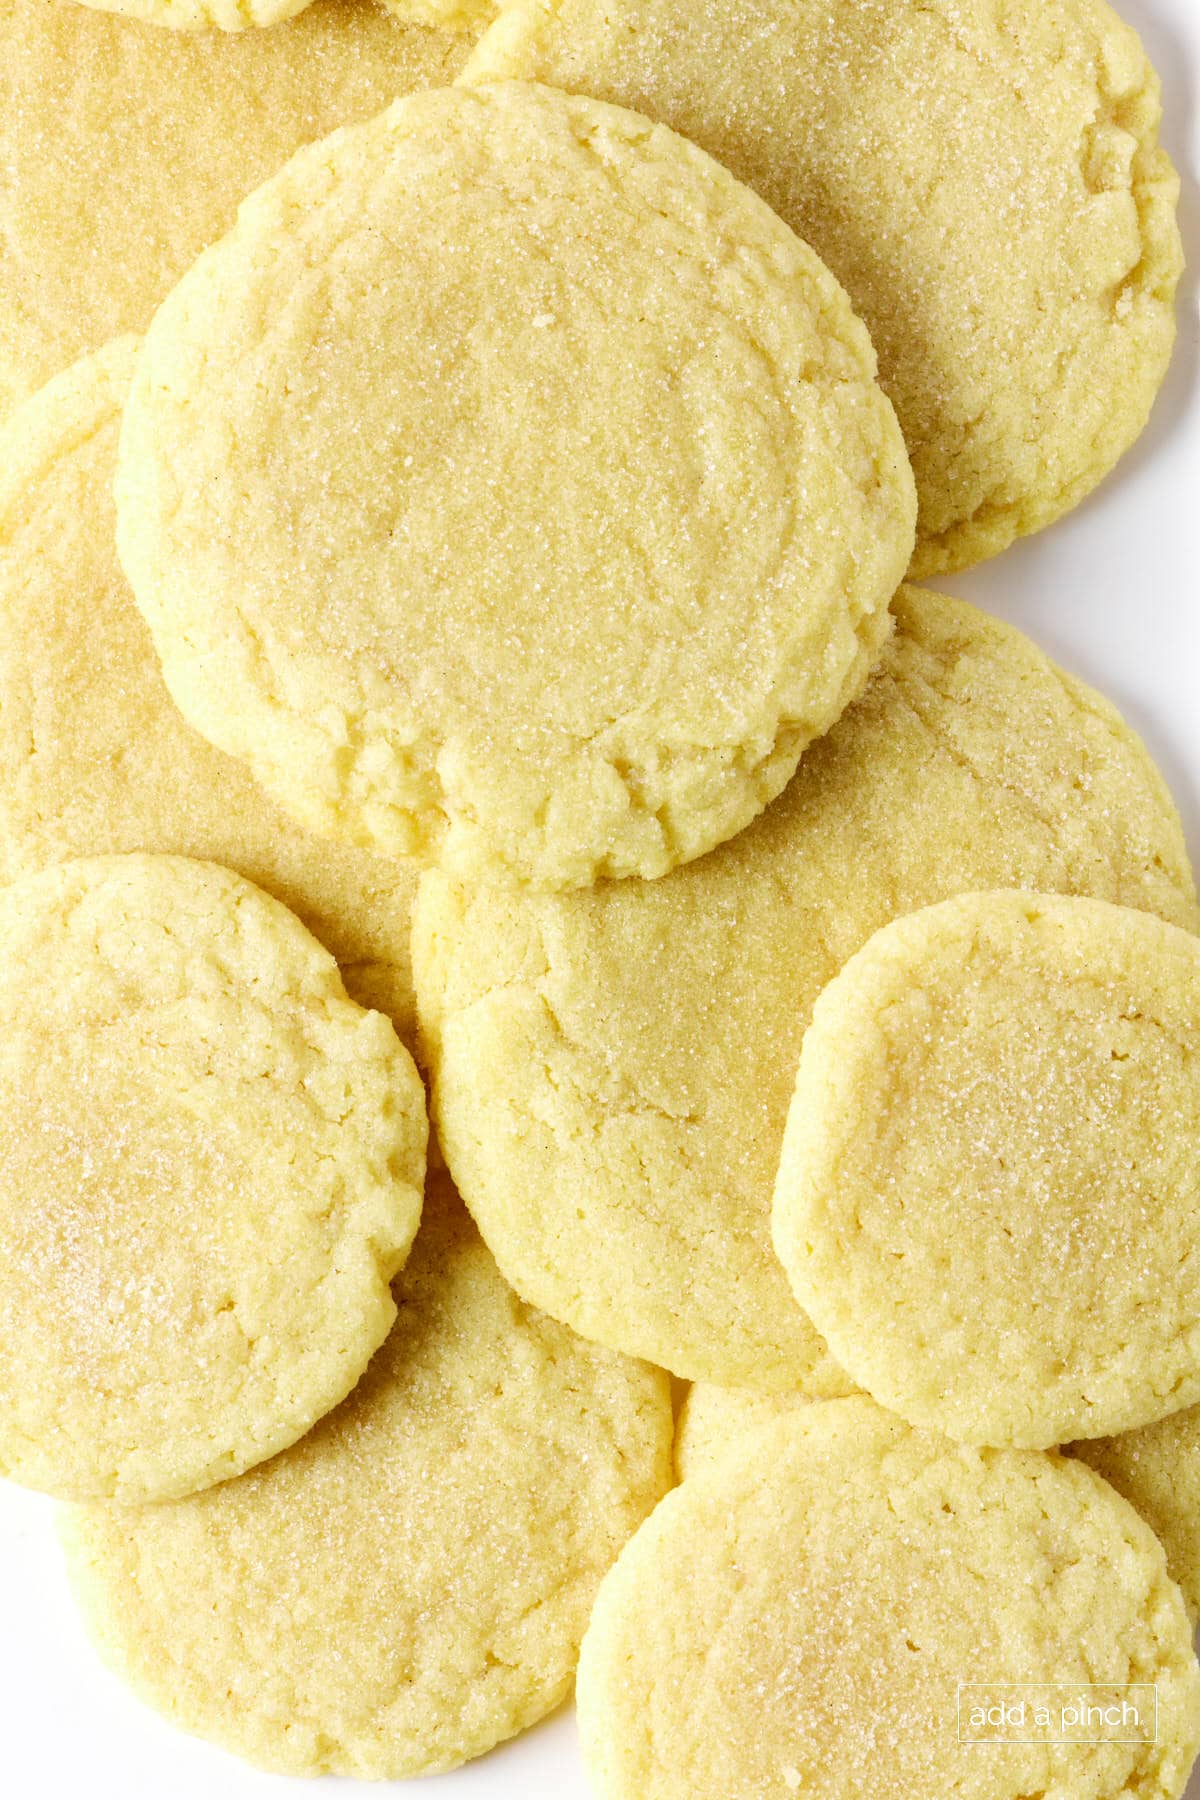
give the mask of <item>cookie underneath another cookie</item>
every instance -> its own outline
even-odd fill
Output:
[[[1200,1401],[1200,938],[1143,912],[1084,898],[1003,892],[962,896],[895,921],[874,935],[818,998],[804,1041],[775,1190],[773,1240],[798,1296],[855,1382],[903,1416],[966,1442],[1043,1446],[1123,1432]]]
[[[62,1496],[144,1501],[188,1493],[237,1474],[295,1441],[350,1391],[396,1316],[388,1284],[405,1260],[420,1217],[426,1134],[424,1095],[416,1069],[386,1019],[349,1002],[332,958],[284,907],[228,870],[178,857],[129,856],[77,860],[0,889],[0,1473]]]
[[[670,1483],[671,1404],[661,1372],[588,1345],[515,1299],[443,1179],[433,1181],[414,1255],[396,1286],[398,1323],[353,1395],[299,1445],[249,1475],[192,1499],[135,1512],[92,1506],[64,1517],[73,1577],[98,1643],[112,1665],[172,1721],[280,1772],[399,1779],[453,1767],[537,1721],[566,1697],[596,1588],[618,1552]]]
[[[1109,1438],[1078,1443],[1071,1450],[1112,1484],[1148,1522],[1165,1547],[1169,1571],[1180,1586],[1193,1618],[1200,1617],[1200,1407],[1190,1407],[1152,1424]]]
[[[1139,435],[1167,367],[1174,336],[1173,299],[1183,262],[1175,213],[1180,184],[1159,142],[1160,86],[1137,37],[1102,0],[696,0],[510,0],[477,49],[461,79],[532,78],[636,108],[693,138],[763,196],[835,271],[869,328],[909,446],[921,503],[914,576],[948,572],[999,553],[1016,537],[1042,528],[1083,499]]]
[[[450,80],[462,65],[470,40],[391,19],[374,0],[319,0],[281,26],[239,34],[164,31],[68,0],[0,0],[0,416],[67,366],[124,332],[144,330],[158,304],[201,251],[232,224],[239,201],[303,144],[347,123],[372,116],[403,93]]]
[[[120,417],[137,349],[129,337],[82,361],[25,404],[0,432],[0,805],[0,880],[9,880],[72,857],[136,851],[185,855],[229,865],[290,907],[336,957],[351,998],[386,1012],[409,1039],[415,1024],[408,940],[416,874],[404,865],[305,833],[266,795],[241,764],[212,747],[184,721],[167,693],[149,635],[117,560],[112,486]]]

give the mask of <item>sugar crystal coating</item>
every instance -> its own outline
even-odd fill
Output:
[[[350,1390],[395,1318],[389,1283],[405,1259],[420,1217],[426,1131],[423,1091],[415,1067],[386,1020],[349,1002],[332,958],[280,904],[226,869],[177,857],[132,855],[78,859],[0,889],[0,1472],[58,1495],[138,1502],[191,1492],[234,1475],[293,1442]]]

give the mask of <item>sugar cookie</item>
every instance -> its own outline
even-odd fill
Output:
[[[0,428],[0,793],[0,881],[76,856],[138,850],[184,854],[229,865],[288,905],[337,958],[351,997],[387,1012],[404,1035],[412,1035],[414,1006],[408,948],[409,914],[417,878],[405,865],[308,835],[262,792],[241,764],[215,750],[186,724],[167,694],[151,641],[117,561],[111,488],[119,421],[137,344],[127,337],[65,372]]]
[[[351,1389],[396,1316],[388,1285],[405,1258],[420,1218],[426,1127],[421,1080],[388,1021],[349,1002],[332,959],[285,908],[227,869],[171,856],[79,859],[0,890],[0,1473],[63,1496],[141,1501],[186,1493],[234,1475],[292,1443]]]
[[[1112,1438],[1081,1441],[1070,1449],[1114,1486],[1150,1526],[1165,1549],[1169,1573],[1179,1585],[1192,1618],[1200,1617],[1200,1406]],[[675,1445],[676,1470],[680,1481],[711,1467],[743,1437],[810,1402],[803,1393],[768,1395],[699,1382],[689,1389],[678,1418]]]
[[[158,304],[203,248],[230,226],[242,195],[270,175],[300,146],[342,124],[372,116],[402,93],[450,80],[462,65],[469,41],[390,19],[374,0],[319,0],[291,22],[234,38],[219,31],[188,33],[159,30],[66,0],[0,0],[0,416],[74,361],[122,333],[144,330]]]
[[[1182,1793],[1200,1738],[1200,1680],[1184,1606],[1152,1533],[1117,1494],[1083,1465],[1041,1452],[967,1450],[911,1429],[861,1398],[811,1405],[747,1439],[713,1468],[686,1481],[636,1534],[603,1584],[582,1650],[577,1695],[584,1752],[600,1800],[897,1800],[952,1794],[986,1800],[1027,1800],[1034,1794],[1070,1795],[1072,1800],[1172,1800]],[[976,1707],[1008,1706],[1007,1721],[975,1722]],[[1112,1723],[1081,1712],[1117,1705]],[[1017,1701],[1029,1709],[1023,1722],[1010,1713]]]
[[[1122,1494],[1149,1524],[1164,1546],[1170,1574],[1179,1583],[1193,1620],[1200,1616],[1200,1407],[1188,1407],[1154,1423],[1110,1438],[1085,1441],[1073,1446],[1072,1453],[1088,1463]]]
[[[65,1527],[73,1574],[95,1636],[114,1667],[173,1721],[276,1771],[396,1779],[451,1768],[538,1720],[566,1696],[596,1587],[623,1544],[669,1485],[672,1421],[668,1383],[659,1371],[589,1345],[516,1300],[446,1186],[434,1183],[413,1256],[396,1287],[399,1321],[352,1397],[298,1445],[246,1477],[190,1499],[133,1513],[97,1506],[69,1510]]]
[[[496,0],[381,0],[387,9],[401,20],[456,32],[476,34],[494,17],[497,9]]]
[[[910,555],[914,508],[910,472],[867,336],[824,266],[752,195],[694,146],[626,111],[519,83],[412,95],[372,121],[307,148],[241,207],[237,228],[201,258],[154,317],[123,421],[117,481],[119,551],[181,710],[210,740],[238,756],[309,827],[467,873],[569,888],[605,875],[657,875],[738,831],[784,786],[802,752],[863,685],[888,629],[887,607]]]
[[[770,1394],[700,1382],[690,1386],[678,1418],[675,1445],[675,1468],[680,1481],[714,1466],[727,1451],[749,1433],[776,1422],[781,1417],[811,1403],[810,1397],[804,1393]]]
[[[796,1293],[858,1385],[907,1418],[967,1442],[1041,1447],[1125,1431],[1200,1400],[1200,938],[1149,914],[1092,899],[1007,892],[964,895],[897,920],[877,932],[818,997],[805,1038],[775,1188],[773,1239]]]
[[[831,266],[869,327],[911,454],[921,505],[914,575],[929,575],[976,563],[1077,505],[1138,436],[1166,369],[1174,337],[1173,296],[1183,263],[1176,214],[1178,179],[1158,141],[1160,88],[1136,35],[1100,0],[741,0],[511,0],[479,46],[462,78],[527,77],[636,108],[694,139],[758,192]]]
[[[1055,668],[1019,633],[964,604],[908,589],[896,601],[897,632],[863,697],[805,759],[785,794],[749,831],[693,866],[652,884],[620,884],[580,896],[528,897],[466,889],[435,874],[424,879],[414,915],[414,969],[447,1160],[502,1269],[524,1297],[600,1341],[652,1359],[679,1375],[731,1384],[843,1394],[847,1383],[792,1298],[769,1239],[771,1192],[804,1029],[814,999],[854,950],[891,917],[971,887],[1008,885],[1088,893],[1157,912],[1188,928],[1200,924],[1179,823],[1161,779],[1135,736],[1108,704]]]
[[[131,18],[147,24],[182,31],[217,29],[227,32],[240,32],[252,27],[273,26],[291,19],[311,4],[311,0],[78,0],[85,6]]]

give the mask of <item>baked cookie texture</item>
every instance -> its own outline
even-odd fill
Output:
[[[424,1095],[415,1067],[386,1020],[348,1001],[333,960],[283,906],[227,870],[179,857],[84,858],[0,889],[0,1473],[64,1497],[144,1501],[188,1493],[237,1474],[295,1441],[350,1391],[396,1316],[389,1285],[407,1255],[420,1218],[426,1135]]]
[[[78,0],[81,4],[103,11],[118,14],[152,25],[183,31],[217,29],[227,32],[240,32],[252,27],[273,26],[299,15],[312,0]]]
[[[863,1398],[812,1404],[754,1435],[668,1496],[629,1544],[601,1589],[579,1663],[578,1706],[585,1759],[601,1800],[850,1800],[867,1792],[887,1800],[951,1793],[1015,1800],[1037,1793],[1069,1793],[1073,1800],[1180,1795],[1200,1738],[1200,1680],[1183,1603],[1151,1531],[1118,1495],[1083,1465],[1043,1452],[969,1450],[909,1428]],[[1054,1683],[1074,1691],[1103,1684],[1157,1686],[1157,1741],[1049,1744],[960,1742],[959,1685]]]
[[[1154,1423],[1113,1437],[1075,1444],[1072,1453],[1089,1464],[1122,1494],[1150,1525],[1164,1546],[1170,1573],[1179,1584],[1193,1620],[1200,1616],[1200,1408],[1188,1407]]]
[[[1200,1408],[1187,1408],[1149,1425],[1109,1438],[1080,1441],[1068,1450],[1096,1470],[1131,1504],[1164,1546],[1169,1574],[1178,1583],[1193,1621],[1200,1615]],[[713,1466],[743,1437],[808,1403],[804,1393],[767,1395],[699,1382],[689,1389],[678,1417],[675,1445],[676,1472],[681,1481]]]
[[[120,415],[136,355],[136,340],[125,337],[62,374],[0,427],[0,880],[9,880],[70,857],[132,851],[175,853],[227,864],[285,903],[337,957],[351,998],[386,1012],[406,1039],[416,1034],[407,936],[416,875],[405,865],[308,835],[259,788],[242,764],[214,749],[187,724],[166,691],[151,640],[117,560],[112,489]]]
[[[658,875],[742,828],[785,784],[802,752],[861,688],[889,627],[886,609],[910,555],[915,501],[903,446],[866,334],[832,276],[761,201],[689,143],[623,110],[520,83],[428,91],[306,149],[242,205],[235,230],[201,257],[158,312],[145,339],[122,428],[117,484],[119,551],[180,710],[214,743],[240,757],[307,827],[476,876],[563,888],[628,874]]]
[[[905,431],[921,503],[914,577],[979,563],[1076,506],[1138,437],[1167,366],[1174,338],[1173,300],[1183,261],[1176,215],[1178,179],[1159,142],[1160,86],[1137,37],[1102,0],[629,0],[512,0],[480,43],[461,79],[533,78],[633,107],[694,139],[764,197],[834,270],[872,334],[883,380]]]
[[[443,1178],[431,1185],[418,1244],[395,1290],[400,1313],[392,1334],[347,1403],[291,1450],[239,1480],[189,1500],[135,1512],[94,1506],[69,1509],[64,1522],[74,1582],[99,1647],[113,1666],[172,1721],[280,1772],[396,1779],[451,1768],[538,1720],[566,1697],[596,1588],[626,1540],[670,1484],[671,1403],[663,1373],[587,1344],[513,1296]]]
[[[471,34],[472,41],[493,18],[497,10],[496,0],[380,0],[387,10],[403,21],[439,28],[452,32]]]
[[[675,1467],[680,1482],[715,1466],[738,1440],[811,1403],[809,1396],[798,1390],[790,1393],[766,1394],[743,1388],[730,1388],[703,1382],[691,1385],[678,1415],[675,1445]]]
[[[1007,892],[964,895],[893,922],[875,934],[819,996],[806,1033],[775,1186],[773,1241],[796,1292],[839,1360],[861,1386],[908,1419],[967,1442],[1043,1447],[1143,1426],[1200,1399],[1200,938],[1150,915],[1096,899]]]
[[[470,888],[437,874],[424,877],[414,912],[413,958],[422,1029],[445,1156],[504,1273],[523,1296],[597,1340],[649,1358],[687,1378],[831,1396],[852,1386],[794,1301],[769,1239],[770,1198],[803,1034],[818,993],[874,930],[896,916],[970,888],[1006,885],[1095,895],[1200,927],[1181,829],[1163,782],[1134,733],[1105,701],[1057,669],[1019,633],[963,603],[907,588],[895,600],[896,631],[862,697],[807,755],[783,796],[746,832],[708,857],[655,883],[611,884],[577,896],[522,896]]]
[[[371,0],[319,0],[291,22],[232,38],[222,31],[172,32],[64,0],[0,0],[0,416],[74,361],[118,335],[144,329],[160,301],[206,246],[233,223],[238,202],[303,144],[353,120],[370,117],[404,92],[450,80],[466,57],[468,39],[399,23]]]

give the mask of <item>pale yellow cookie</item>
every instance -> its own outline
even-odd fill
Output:
[[[812,1397],[801,1391],[783,1394],[762,1394],[749,1389],[729,1388],[702,1382],[691,1385],[678,1416],[675,1443],[675,1467],[680,1482],[712,1467],[743,1437],[812,1402]],[[847,1381],[847,1396],[855,1391]]]
[[[406,28],[370,0],[319,0],[293,21],[233,38],[219,31],[190,33],[159,30],[66,0],[0,0],[0,415],[84,354],[125,332],[145,329],[159,301],[205,246],[229,227],[242,196],[277,169],[298,147],[344,123],[370,117],[402,93],[452,79],[466,56],[467,40],[416,26]]]
[[[967,1450],[911,1429],[863,1398],[812,1404],[752,1436],[668,1497],[636,1535],[601,1588],[579,1664],[578,1701],[583,1749],[599,1800],[906,1800],[954,1794],[968,1800],[1028,1800],[1036,1794],[1082,1800],[1172,1800],[1182,1793],[1200,1740],[1200,1680],[1184,1606],[1154,1535],[1115,1492],[1081,1464],[1039,1452]],[[1027,1719],[989,1733],[972,1715],[982,1700],[1027,1704]],[[1072,1728],[1069,1706],[1115,1706],[1113,1721]]]
[[[824,266],[747,190],[691,144],[625,111],[522,83],[426,92],[304,151],[242,206],[235,230],[202,257],[159,311],[146,338],[123,424],[117,481],[119,550],[179,707],[210,740],[238,755],[311,828],[469,873],[571,888],[604,876],[659,875],[740,829],[784,786],[802,752],[861,688],[889,628],[887,607],[910,556],[914,507],[910,474],[892,409],[876,385],[870,341]]]
[[[625,1542],[670,1484],[671,1406],[667,1379],[657,1370],[591,1346],[515,1299],[444,1181],[432,1184],[416,1249],[396,1288],[399,1322],[352,1397],[301,1443],[247,1477],[188,1500],[135,1512],[96,1506],[71,1510],[64,1519],[72,1572],[93,1632],[111,1665],[172,1721],[280,1772],[397,1779],[451,1768],[533,1723],[565,1699],[597,1585]]]
[[[167,694],[149,635],[117,561],[111,493],[120,415],[137,348],[129,337],[75,366],[21,407],[0,434],[0,881],[76,856],[140,850],[184,854],[230,865],[289,906],[337,957],[351,997],[388,1012],[404,1035],[412,1034],[414,1005],[408,947],[409,911],[417,879],[406,865],[307,835],[260,789],[240,763],[216,750],[188,726]]]
[[[1183,262],[1175,213],[1179,182],[1159,142],[1160,86],[1136,36],[1102,0],[511,0],[480,44],[462,79],[533,78],[636,108],[691,137],[762,194],[838,275],[870,329],[910,450],[921,506],[914,575],[928,575],[976,563],[1077,505],[1139,435],[1167,366],[1174,336],[1173,297]]]
[[[399,19],[456,32],[477,35],[493,18],[497,10],[496,0],[382,0],[382,4]]]
[[[1200,1617],[1200,1406],[1112,1438],[1080,1441],[1070,1452],[1089,1464],[1129,1501],[1162,1543],[1171,1577],[1179,1584],[1192,1619]],[[770,1395],[698,1382],[689,1389],[678,1417],[675,1444],[675,1467],[680,1481],[713,1467],[741,1438],[810,1402],[804,1393]]]
[[[396,1316],[388,1285],[406,1257],[420,1217],[426,1131],[423,1091],[416,1070],[387,1020],[348,1001],[333,960],[285,908],[229,870],[180,858],[136,856],[75,860],[0,890],[0,1474],[66,1497],[143,1501],[188,1493],[237,1474],[295,1441],[350,1391]]]
[[[183,31],[217,29],[227,32],[240,32],[252,27],[273,26],[293,18],[311,4],[311,0],[78,0],[81,4],[103,11],[122,15],[152,25]]]
[[[1072,1446],[1072,1453],[1088,1463],[1117,1489],[1150,1525],[1164,1546],[1169,1570],[1179,1584],[1193,1619],[1200,1617],[1200,1407],[1188,1407],[1154,1423],[1110,1438],[1082,1442]]]
[[[1091,899],[1007,892],[964,895],[896,921],[876,933],[820,995],[805,1037],[775,1188],[773,1240],[797,1294],[843,1365],[863,1388],[908,1419],[967,1442],[1041,1447],[1121,1432],[1200,1401],[1200,938],[1149,914]]]
[[[447,1160],[503,1271],[524,1296],[587,1334],[695,1379],[824,1394],[845,1393],[845,1379],[794,1302],[769,1240],[771,1192],[804,1029],[815,997],[854,951],[889,918],[969,888],[1007,884],[1096,895],[1200,925],[1180,827],[1162,781],[1136,737],[1107,703],[1063,674],[1016,631],[964,604],[908,588],[896,601],[897,632],[862,698],[806,757],[783,797],[752,827],[718,852],[656,883],[607,886],[585,895],[519,898],[427,876],[414,913],[414,969]]]

